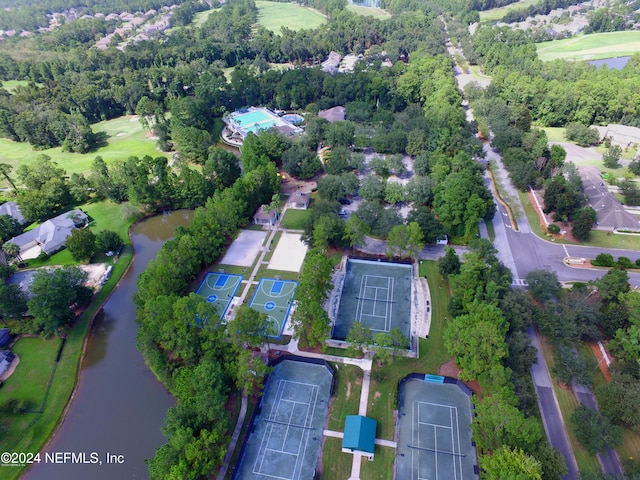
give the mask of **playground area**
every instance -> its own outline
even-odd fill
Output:
[[[476,453],[471,437],[471,414],[470,391],[464,385],[460,386],[455,379],[433,375],[423,375],[413,374],[401,381],[398,396],[398,443],[395,478],[418,480],[478,480],[478,473]]]
[[[241,455],[234,478],[238,480],[270,479],[291,480],[313,479],[321,449],[324,425],[328,409],[333,377],[333,373],[324,361],[299,361],[287,359],[278,364],[268,378],[260,404],[256,409],[256,415],[249,429],[249,434]]]
[[[267,314],[271,325],[270,332],[272,337],[281,338],[292,306],[296,287],[298,283],[294,281],[286,280],[270,279],[261,279],[251,300],[249,306],[259,312]]]
[[[360,322],[371,330],[374,335],[383,332],[388,332],[397,327],[407,339],[411,337],[411,309],[412,265],[375,261],[353,259],[349,258],[347,263],[343,287],[340,295],[338,312],[332,334],[332,338],[336,340],[345,340],[354,322]]]
[[[231,265],[249,267],[253,264],[264,243],[267,236],[267,232],[252,230],[241,230],[238,236],[230,246],[222,259],[220,263],[224,265]]]
[[[300,272],[305,257],[308,249],[308,246],[302,242],[300,234],[295,234],[283,232],[279,240],[268,265],[269,269],[275,270],[296,272]]]
[[[203,297],[210,303],[215,305],[220,314],[220,318],[224,317],[243,279],[242,275],[228,274],[217,272],[207,273],[196,291],[196,294]]]

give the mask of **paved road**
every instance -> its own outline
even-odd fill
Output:
[[[614,449],[610,449],[604,454],[598,454],[597,457],[604,473],[611,475],[623,475],[624,473],[617,453]],[[572,387],[578,402],[595,411],[598,410],[597,402],[590,388],[585,386],[574,384]]]
[[[550,444],[562,454],[568,467],[568,473],[562,478],[565,480],[575,480],[579,478],[577,463],[571,446],[564,422],[552,385],[551,380],[546,362],[542,354],[538,337],[534,329],[531,328],[527,330],[527,334],[532,344],[536,348],[537,354],[537,362],[532,365],[531,372],[538,398],[538,402],[544,427]]]

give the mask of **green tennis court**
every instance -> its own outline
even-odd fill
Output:
[[[398,397],[398,445],[396,461],[396,478],[416,480],[478,480],[478,471],[475,447],[471,438],[471,406],[467,387],[458,385],[455,379],[433,375],[413,374],[401,381]]]
[[[268,279],[261,279],[249,305],[253,309],[267,314],[272,325],[273,337],[281,338],[287,320],[292,306],[295,292],[298,283],[290,280]]]
[[[354,259],[350,258],[347,263],[344,284],[340,296],[338,313],[332,333],[332,338],[338,340],[345,340],[354,322],[360,322],[369,328],[373,334],[390,331],[397,327],[406,338],[410,338],[412,275],[412,265],[404,264]]]
[[[216,306],[217,310],[221,312],[220,318],[224,317],[242,281],[243,276],[234,274],[227,274],[219,272],[208,272],[196,291],[196,294],[201,296]]]
[[[327,416],[333,376],[331,369],[324,361],[306,359],[299,361],[287,359],[278,364],[269,376],[246,441],[234,476],[234,480],[265,480],[269,479],[292,480],[310,480],[314,477],[322,443],[324,424]]]

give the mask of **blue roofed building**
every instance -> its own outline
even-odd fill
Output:
[[[346,415],[344,434],[342,446],[342,452],[349,453],[360,454],[365,456],[372,460],[374,456],[376,433],[377,425],[377,421],[369,417],[358,415]]]

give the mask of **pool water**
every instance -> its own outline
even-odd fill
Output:
[[[268,114],[260,110],[256,110],[248,113],[239,115],[234,117],[234,120],[242,127],[250,126],[256,124],[270,120],[271,118]],[[271,121],[275,123],[275,119]]]
[[[255,124],[250,124],[250,126],[248,126],[244,127],[247,132],[251,132],[255,133],[258,130],[265,130],[277,124],[277,120],[272,120],[266,119],[268,120],[261,122],[263,123]]]

